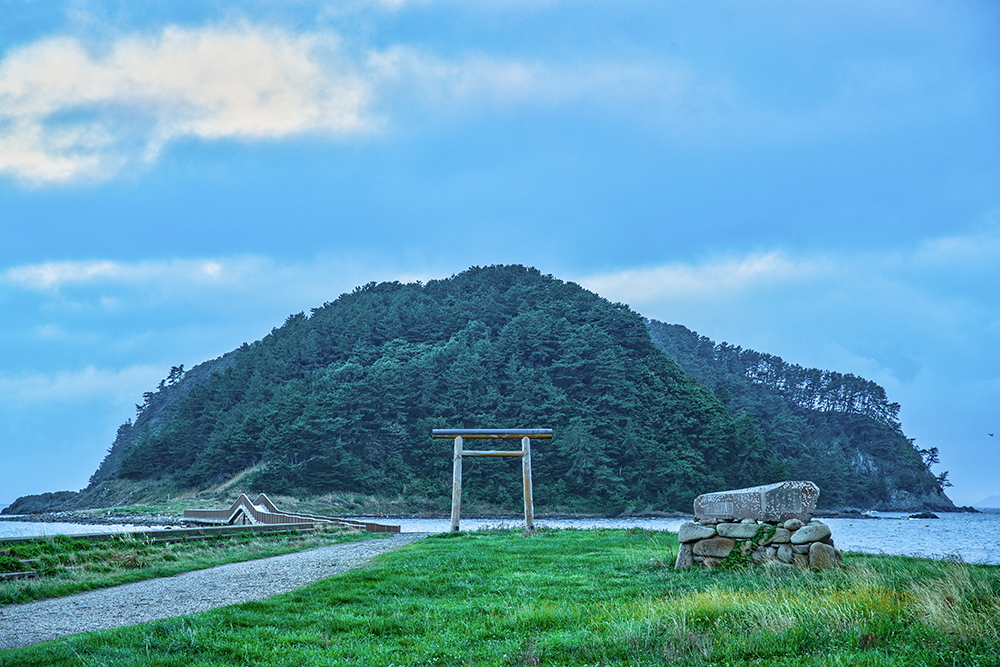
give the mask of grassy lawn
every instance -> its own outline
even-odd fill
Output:
[[[128,536],[97,542],[60,536],[19,543],[0,543],[0,571],[9,572],[32,570],[41,573],[38,578],[0,581],[0,605],[64,596],[78,592],[171,575],[228,563],[250,560],[299,551],[314,547],[375,537],[358,531],[335,528],[307,533],[266,536],[250,533],[234,534],[201,540],[170,543],[157,543]]]
[[[634,530],[541,530],[530,537],[519,531],[487,531],[430,537],[377,558],[371,567],[352,571],[275,598],[109,632],[93,633],[0,653],[0,665],[445,665],[1000,665],[1000,567],[882,556],[847,555],[848,568],[833,572],[677,571],[650,559],[670,561],[677,548],[675,534]]]

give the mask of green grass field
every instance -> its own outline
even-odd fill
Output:
[[[1000,567],[882,556],[847,555],[848,567],[839,571],[779,573],[758,570],[674,571],[668,564],[677,549],[675,534],[632,530],[489,531],[433,536],[380,557],[370,565],[275,598],[113,631],[84,635],[0,653],[0,665],[173,665],[187,667],[214,665],[911,665],[1000,665]]]
[[[253,533],[239,533],[199,540],[170,543],[156,542],[127,535],[104,541],[90,541],[61,536],[18,543],[0,543],[0,572],[37,571],[42,575],[36,578],[0,581],[0,605],[64,596],[79,592],[172,575],[228,563],[250,560],[299,551],[314,547],[375,537],[358,531],[334,528],[307,533],[266,536]]]

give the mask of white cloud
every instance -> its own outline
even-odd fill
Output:
[[[36,373],[12,376],[0,374],[0,402],[26,405],[56,401],[76,401],[96,399],[117,404],[126,405],[151,387],[165,375],[165,369],[150,365],[133,365],[120,370],[104,369],[88,366],[82,369],[49,373]]]
[[[179,306],[186,309],[200,307],[212,313],[278,313],[283,316],[294,310],[304,310],[332,300],[359,285],[375,280],[410,282],[432,278],[437,275],[410,272],[391,267],[380,267],[354,259],[346,260],[324,256],[306,262],[282,264],[262,256],[237,256],[216,258],[151,260],[134,262],[106,260],[50,262],[17,266],[0,271],[0,288],[40,294],[46,312],[75,314],[85,312],[119,313]]]
[[[262,260],[246,259],[231,259],[223,263],[218,260],[184,260],[177,259],[164,261],[122,262],[106,260],[50,262],[12,267],[0,274],[9,284],[33,290],[57,290],[64,287],[93,284],[148,285],[183,285],[213,283],[231,283],[238,280]]]
[[[498,58],[482,53],[469,54],[461,58],[449,60],[424,51],[404,46],[394,46],[384,51],[369,53],[366,65],[372,79],[397,96],[402,92],[407,93],[406,100],[440,111],[472,104],[503,108],[512,105],[561,105],[581,102],[606,108],[646,106],[658,113],[690,113],[694,107],[718,96],[719,92],[698,83],[691,69],[686,64],[675,62],[576,62],[570,65],[529,59]]]
[[[438,117],[483,106],[591,104],[607,108],[650,106],[656,113],[689,114],[711,105],[718,95],[711,87],[698,84],[689,68],[679,63],[601,62],[562,64],[473,53],[451,60],[406,46],[391,46],[382,51],[348,48],[332,33],[297,34],[246,24],[236,27],[166,28],[158,34],[122,36],[100,49],[89,49],[76,38],[53,37],[10,50],[0,61],[0,171],[29,182],[44,183],[110,178],[129,165],[154,160],[168,143],[179,138],[260,140],[281,138],[311,132],[341,137],[375,132],[383,123],[380,110],[392,109],[396,123],[420,108]]]
[[[826,288],[829,294],[869,292],[859,303],[883,303],[885,299],[898,299],[919,306],[941,320],[964,309],[964,299],[956,293],[954,281],[959,278],[982,280],[1000,274],[1000,225],[993,213],[976,229],[946,237],[928,239],[910,250],[894,248],[879,251],[790,255],[782,251],[758,252],[742,256],[730,256],[692,263],[677,262],[658,266],[580,277],[577,282],[607,298],[632,304],[694,300],[724,300],[743,297],[765,289]],[[941,301],[938,288],[948,293],[948,299]]]
[[[395,11],[401,9],[408,4],[414,4],[413,0],[407,1],[409,0],[371,0],[371,4],[377,7],[383,8]],[[426,0],[421,0],[420,4],[426,4]]]
[[[402,10],[407,7],[425,6],[434,4],[460,6],[467,11],[468,0],[341,0],[338,3],[323,7],[325,13],[336,14],[361,11],[372,8],[385,11],[394,12]],[[558,4],[561,0],[478,0],[476,4],[477,9],[488,9],[526,6],[531,7]]]
[[[62,328],[56,325],[40,325],[36,327],[36,333],[38,337],[45,340],[58,341],[65,340],[68,336],[67,332]]]
[[[751,303],[758,310],[782,303],[789,307],[866,312],[865,317],[897,316],[908,323],[923,319],[937,329],[1000,325],[996,312],[999,297],[968,286],[1000,278],[1000,226],[989,224],[962,234],[928,240],[909,249],[890,248],[883,251],[799,254],[775,250],[597,274],[568,277],[607,298],[629,304],[650,316],[668,308],[707,309]],[[82,304],[97,304],[105,311],[155,307],[156,303],[171,302],[223,307],[253,308],[265,303],[288,308],[309,308],[371,280],[425,280],[439,275],[434,272],[415,272],[362,259],[320,256],[304,262],[280,263],[262,255],[129,261],[106,260],[42,262],[0,269],[0,286],[13,290],[51,295],[50,306],[77,308]]]
[[[639,304],[668,299],[682,299],[729,298],[744,292],[766,286],[799,281],[829,270],[827,259],[794,260],[777,251],[738,257],[716,259],[699,264],[674,263],[645,269],[631,269],[619,272],[585,277],[578,280],[581,285],[610,299],[632,304]]]
[[[423,102],[438,106],[442,103],[451,104],[476,98],[509,99],[512,94],[517,100],[537,90],[543,70],[535,64],[490,58],[486,56],[470,56],[461,61],[449,61],[408,47],[394,46],[383,52],[371,52],[367,64],[374,77],[397,86],[406,87]]]
[[[168,141],[187,136],[208,139],[233,138],[276,138],[311,131],[342,135],[371,130],[366,112],[370,91],[351,66],[337,56],[337,43],[333,37],[303,36],[247,25],[237,28],[166,29],[154,37],[134,36],[121,38],[99,53],[88,52],[79,41],[57,36],[10,51],[0,65],[0,170],[30,181],[63,181],[83,177],[107,177],[138,156],[153,158]]]
[[[179,138],[261,140],[313,133],[343,137],[380,130],[385,120],[403,124],[422,110],[448,122],[456,110],[480,121],[482,107],[505,109],[515,105],[584,105],[647,125],[652,137],[699,148],[809,141],[903,126],[918,118],[936,122],[982,112],[995,89],[991,80],[956,75],[955,63],[935,51],[919,56],[867,49],[835,54],[820,67],[790,67],[777,83],[772,79],[786,70],[767,58],[754,68],[758,55],[720,49],[719,57],[700,57],[698,51],[647,51],[648,56],[606,60],[573,57],[561,62],[534,55],[498,56],[473,51],[450,59],[404,44],[377,50],[342,41],[334,32],[296,32],[247,23],[235,26],[167,27],[155,34],[118,35],[96,47],[75,37],[53,36],[0,53],[0,172],[31,183],[58,183],[82,179],[107,179],[144,160],[154,161],[165,146]],[[863,19],[834,12],[826,19],[814,13],[775,20],[773,42],[788,49],[814,30],[826,35],[830,18],[844,31]],[[344,0],[319,9],[319,16],[374,10],[392,12],[441,0]],[[557,0],[488,0],[487,11],[557,4]],[[743,33],[737,17],[720,21],[714,40]],[[95,35],[102,29],[98,18],[77,21],[80,31]],[[449,10],[469,14],[466,4],[448,0]],[[532,55],[547,49],[526,45]],[[876,10],[876,21],[891,22]],[[433,33],[421,41],[433,43]]]
[[[991,268],[995,271],[1000,269],[1000,209],[989,213],[978,228],[971,232],[931,240],[924,242],[913,258],[923,266],[932,267],[937,266],[962,270]]]
[[[891,377],[903,383],[918,382],[924,373],[939,379],[950,374],[968,379],[996,377],[1000,367],[989,346],[1000,331],[1000,291],[983,289],[983,285],[1000,284],[1000,227],[989,226],[908,247],[865,252],[829,252],[793,255],[777,251],[580,277],[575,281],[611,300],[627,303],[647,317],[684,325],[712,338],[782,355],[795,363],[863,374],[884,383]]]

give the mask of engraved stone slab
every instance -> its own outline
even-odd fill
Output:
[[[704,494],[697,497],[694,502],[695,518],[734,519],[751,519],[775,523],[795,518],[807,523],[815,509],[820,491],[817,485],[810,481],[788,481],[763,486]]]

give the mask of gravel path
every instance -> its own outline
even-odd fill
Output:
[[[319,579],[337,574],[365,563],[375,556],[423,537],[427,533],[401,533],[385,539],[374,539],[322,547],[286,555],[219,566],[208,569],[82,593],[67,597],[0,607],[0,649],[25,646],[72,634],[109,629],[208,610],[217,607],[258,600],[299,588]]]

